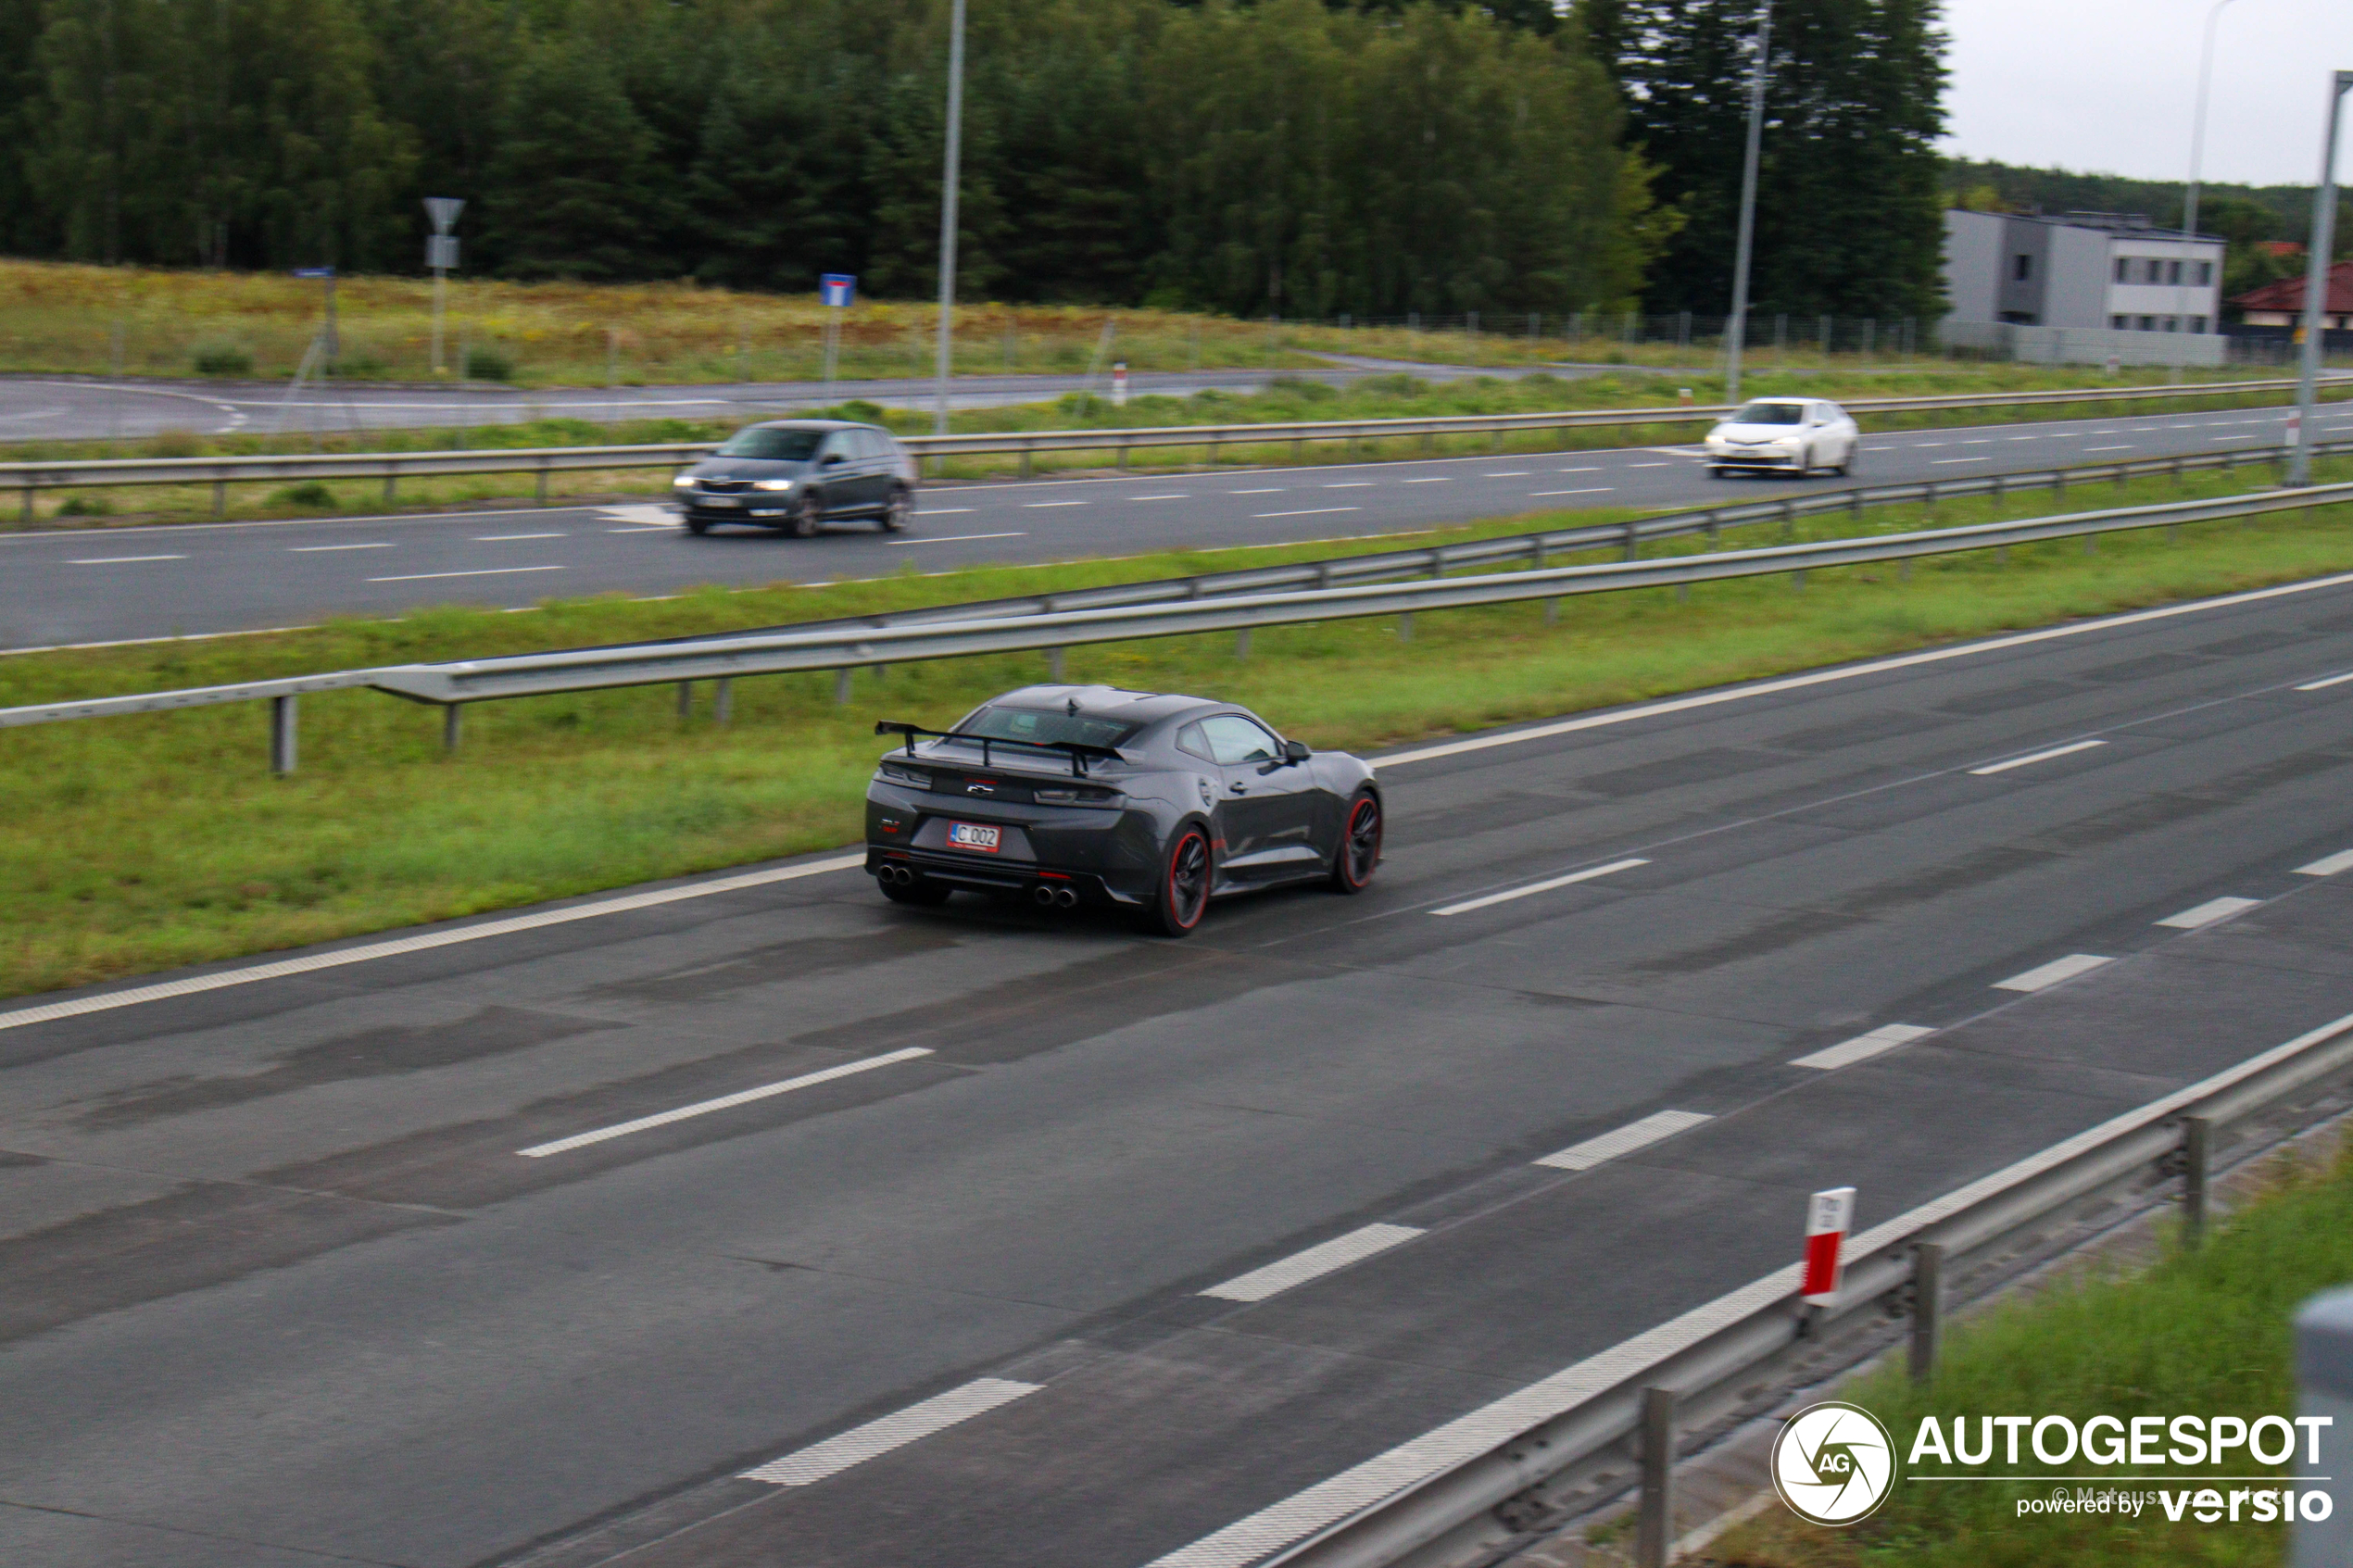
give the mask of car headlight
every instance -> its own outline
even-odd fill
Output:
[[[682,474],[673,478],[673,488],[680,489],[692,489],[696,482],[694,476],[687,474]]]
[[[1777,446],[1795,446],[1801,444],[1801,438],[1794,436],[1785,436],[1775,439],[1772,444]]]
[[[879,765],[879,771],[883,777],[917,788],[928,790],[933,783],[927,771],[895,763],[886,762]]]
[[[752,489],[766,492],[781,492],[792,490],[796,482],[788,478],[754,481]]]

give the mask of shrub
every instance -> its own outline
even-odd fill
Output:
[[[250,353],[235,345],[211,345],[200,346],[195,351],[193,360],[195,370],[199,375],[215,376],[250,376],[254,370],[254,361]]]
[[[111,508],[101,498],[74,494],[67,498],[57,510],[57,515],[63,517],[100,517],[110,515]]]
[[[194,433],[183,430],[169,430],[158,433],[146,443],[147,456],[164,458],[187,458],[199,455],[201,443]]]
[[[473,345],[466,350],[463,360],[463,373],[466,379],[495,382],[508,382],[513,380],[514,363],[510,357],[496,347]]]
[[[333,507],[335,499],[332,491],[323,482],[311,480],[271,492],[270,499],[272,504],[309,507]]]

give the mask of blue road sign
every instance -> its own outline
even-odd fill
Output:
[[[830,307],[847,307],[853,303],[856,279],[854,275],[843,274],[822,274],[820,280],[822,304]]]

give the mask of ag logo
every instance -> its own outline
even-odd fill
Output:
[[[1814,1524],[1835,1526],[1855,1524],[1874,1512],[1891,1488],[1894,1474],[1894,1444],[1886,1428],[1872,1414],[1851,1403],[1829,1401],[1809,1406],[1791,1418],[1775,1439],[1771,1455],[1771,1475],[1777,1494],[1794,1513]]]

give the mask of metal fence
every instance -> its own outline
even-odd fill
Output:
[[[1561,1521],[1567,1498],[1587,1504],[1639,1484],[1651,1514],[1664,1519],[1679,1436],[1772,1407],[1783,1387],[1822,1376],[1842,1336],[1867,1346],[1893,1322],[1907,1322],[1911,1374],[1925,1379],[1935,1366],[1948,1297],[1968,1270],[1994,1277],[2064,1244],[2063,1227],[2122,1199],[2179,1196],[2190,1242],[2203,1231],[2220,1132],[2353,1066],[2353,1018],[2347,1016],[2096,1126],[1852,1238],[1840,1298],[1825,1310],[1803,1303],[1796,1263],[1749,1284],[1518,1395],[1537,1406],[1484,1450],[1416,1477],[1399,1476],[1385,1497],[1288,1543],[1227,1559],[1240,1568],[1387,1568],[1492,1562],[1498,1549]],[[1667,1561],[1667,1532],[1645,1530],[1637,1568]]]
[[[296,699],[305,695],[363,686],[445,709],[445,743],[455,747],[463,705],[476,701],[676,683],[684,709],[696,681],[718,682],[716,716],[725,718],[736,677],[832,669],[846,687],[849,669],[895,661],[1047,650],[1057,673],[1066,646],[1394,614],[1408,636],[1414,612],[1559,598],[1575,595],[1780,573],[1879,561],[1894,561],[2098,533],[2296,510],[2353,501],[2353,483],[1946,529],[1640,560],[1641,542],[1800,516],[1797,499],[1640,521],[1151,584],[1089,590],[1042,601],[1004,601],[749,633],[350,671],[0,709],[0,728],[257,700],[271,702],[271,768],[283,774],[296,767]],[[1811,498],[1803,510],[1861,506],[1867,493],[1883,501],[1987,493],[2036,477],[2066,484],[2074,475],[2006,476]],[[1613,563],[1547,567],[1547,552],[1623,540],[1628,559]],[[1504,562],[1528,559],[1528,570],[1448,578],[1450,567]],[[2116,475],[2199,461],[2187,458],[2093,470]],[[1424,580],[1343,583],[1347,577],[1395,579],[1412,572]],[[1106,605],[1099,596],[1134,596]]]
[[[381,481],[389,504],[402,478],[454,474],[529,473],[537,477],[536,499],[546,502],[548,476],[555,472],[673,468],[695,460],[711,449],[711,443],[416,452],[0,462],[0,491],[17,492],[25,525],[33,522],[35,497],[43,492],[94,487],[210,484],[216,516],[224,510],[227,484],[311,480]],[[1138,449],[1200,448],[1215,463],[1228,449],[1289,445],[1297,458],[1309,442],[1370,443],[1485,434],[1498,444],[1505,435],[1573,429],[1686,425],[1714,421],[1730,411],[1727,407],[1660,408],[1257,424],[1015,432],[900,437],[903,445],[919,458],[1013,454],[1026,474],[1037,454],[1111,450],[1121,466]],[[2160,403],[2178,399],[2276,394],[2295,390],[2293,379],[2191,384],[1856,399],[1843,406],[1859,415],[2086,403]]]

